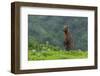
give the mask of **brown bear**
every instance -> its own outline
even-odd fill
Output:
[[[68,26],[66,24],[64,27],[64,44],[65,50],[69,50],[68,51],[73,49],[74,47],[74,45],[71,32],[69,30]]]

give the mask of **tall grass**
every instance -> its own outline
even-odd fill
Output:
[[[68,51],[67,50],[63,50],[60,48],[56,46],[50,45],[47,41],[45,44],[41,44],[37,43],[31,46],[31,50],[29,47],[28,56],[28,60],[49,60],[62,59],[78,59],[87,58],[88,56],[88,55],[87,51],[76,50],[72,50]]]
[[[81,59],[79,58],[83,59],[81,58],[87,58],[87,52],[85,51],[78,51],[76,50],[72,51],[74,50],[68,51],[61,51],[63,50],[57,51],[51,51],[53,50],[47,51],[42,51],[36,52],[32,52],[32,50],[29,50],[28,56],[29,54],[28,59],[31,60],[49,60],[62,59]]]

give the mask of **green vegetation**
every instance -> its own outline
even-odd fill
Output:
[[[28,60],[46,60],[63,59],[74,59],[87,58],[88,56],[88,44],[87,46],[88,42],[88,32],[87,34],[88,29],[87,24],[88,26],[88,18],[86,17],[79,17],[63,16],[46,16],[38,15],[40,16],[36,15],[29,15],[28,18]],[[64,33],[63,28],[64,30],[64,25],[68,25],[69,29],[70,33],[71,32],[74,43],[75,49],[69,51],[65,50],[64,43]]]
[[[64,48],[63,44],[64,40],[64,34],[63,29],[64,31],[64,25],[68,25],[69,29],[70,33],[71,32],[75,47],[75,49],[88,50],[87,47],[88,47],[87,42],[88,44],[87,38],[88,40],[88,32],[87,34],[88,28],[88,18],[86,17],[80,17],[64,16],[46,16],[38,15],[40,16],[36,15],[29,15],[28,18],[28,34],[29,42],[31,42],[32,38],[37,39],[37,41],[44,43],[47,41],[49,41],[50,44],[59,46],[59,47],[63,49]]]
[[[28,55],[28,60],[49,60],[62,59],[74,59],[87,58],[88,55],[86,54],[88,54],[87,51],[75,50],[71,50],[69,51],[65,50],[61,50],[59,47],[51,45],[47,42],[44,44],[38,44],[38,42],[34,41],[35,43],[32,47],[31,45]],[[31,49],[32,48],[34,49]]]
[[[72,51],[74,50],[68,51],[61,50],[57,51],[50,51],[52,50],[48,51],[43,51],[35,52],[37,51],[33,52],[32,50],[29,50],[28,56],[29,54],[28,59],[29,60],[50,60],[63,59],[81,59],[79,58],[83,59],[81,58],[87,58],[87,51],[77,51],[76,50]]]

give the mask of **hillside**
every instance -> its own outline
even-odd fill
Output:
[[[87,34],[88,29],[87,24],[88,26],[88,18],[86,17],[76,17],[60,16],[45,16],[39,15],[41,16],[37,15],[38,16],[34,15],[29,15],[28,18],[28,43],[29,49],[30,49],[34,48],[35,44],[42,44],[40,43],[44,44],[48,43],[50,45],[56,46],[60,48],[60,49],[64,49],[64,38],[63,29],[64,25],[69,25],[69,29],[72,35],[74,41],[75,49],[76,50],[80,49],[80,50],[84,51],[87,50],[88,45],[87,47],[88,40],[87,42],[88,36],[88,32]]]

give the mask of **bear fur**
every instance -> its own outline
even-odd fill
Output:
[[[69,30],[68,26],[66,24],[64,27],[64,44],[65,50],[69,50],[68,51],[73,49],[74,47],[74,45],[71,32]]]

